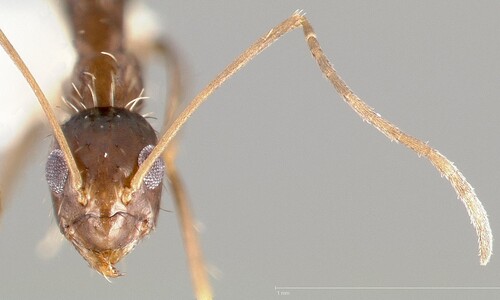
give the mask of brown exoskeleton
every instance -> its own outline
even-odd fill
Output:
[[[75,114],[60,127],[57,123],[54,114],[38,85],[1,30],[0,39],[3,46],[19,68],[36,94],[54,131],[55,140],[46,165],[46,179],[52,194],[54,210],[60,230],[88,262],[91,267],[107,278],[121,275],[114,265],[132,250],[137,243],[155,227],[158,215],[165,167],[163,160],[159,156],[165,149],[154,148],[157,143],[156,133],[140,112],[145,97],[140,66],[135,56],[125,50],[124,23],[124,12],[127,1],[92,0],[88,1],[66,0],[64,4],[74,39],[74,43],[78,58],[71,76],[64,87],[62,99]],[[174,163],[175,151],[171,146],[164,156],[169,168],[168,174],[172,191],[175,196],[188,256],[192,269],[193,281],[199,297],[206,297],[211,294],[197,241],[192,219]],[[173,81],[170,94],[171,103],[166,111],[168,116],[175,109],[179,94],[179,69],[174,58],[175,55],[168,45],[158,41],[152,47],[172,65]],[[147,159],[154,149],[158,151],[154,159]]]
[[[109,278],[120,275],[113,266],[135,246],[155,225],[159,208],[164,167],[162,161],[158,159],[141,186],[133,195],[133,199],[125,199],[125,190],[139,166],[150,153],[157,141],[155,132],[146,120],[137,113],[141,107],[143,88],[139,65],[135,57],[124,50],[123,23],[124,2],[108,3],[101,1],[67,1],[68,19],[71,25],[78,55],[78,59],[63,98],[79,112],[62,126],[63,131],[82,179],[82,185],[78,188],[68,180],[68,172],[63,153],[57,144],[49,156],[46,169],[46,176],[52,195],[55,212],[61,231],[93,268]]]
[[[424,143],[404,133],[393,125],[382,118],[358,98],[354,94],[337,75],[322,52],[310,25],[306,18],[301,13],[296,13],[269,32],[251,47],[222,73],[204,90],[200,94],[167,131],[157,147],[152,150],[147,159],[139,167],[139,160],[140,152],[145,148],[138,147],[130,155],[133,169],[118,191],[114,189],[112,185],[121,180],[113,180],[99,179],[110,184],[110,188],[99,187],[97,194],[105,192],[114,199],[120,199],[119,203],[115,200],[115,209],[109,202],[108,209],[103,209],[104,215],[89,215],[89,219],[96,221],[96,217],[100,218],[96,224],[112,234],[105,237],[118,236],[110,224],[104,225],[112,217],[123,218],[123,213],[119,209],[133,205],[137,200],[136,196],[141,194],[144,190],[144,180],[157,159],[171,139],[192,113],[214,89],[221,85],[225,80],[255,56],[283,34],[298,27],[303,27],[308,44],[321,69],[350,106],[365,120],[369,122],[392,140],[396,140],[409,147],[419,154],[428,158],[445,177],[449,179],[466,206],[479,235],[481,262],[487,263],[491,250],[491,237],[488,222],[483,209],[469,185],[458,170],[441,154]],[[90,203],[93,199],[86,196],[93,194],[86,190],[87,186],[86,180],[91,177],[81,169],[82,164],[78,159],[81,143],[76,147],[70,143],[66,150],[60,134],[58,140],[62,152],[52,152],[53,170],[63,170],[68,166],[68,180],[57,178],[62,172],[55,172],[56,176],[49,176],[49,183],[56,192],[64,193],[64,189],[69,189],[75,193],[73,198],[77,204],[84,208],[90,207]],[[115,95],[116,85],[113,81],[114,76],[102,73],[105,78],[99,80],[106,83],[108,95],[95,93],[99,88],[92,86],[95,71],[90,72],[78,74],[88,85],[84,84],[75,88],[70,87],[71,93],[67,100],[71,103],[72,96],[79,93],[86,92],[87,102],[77,101],[77,103],[88,103],[83,107],[75,107],[80,112],[102,104],[94,105],[94,99],[108,99],[101,106],[110,106],[112,98],[109,94]],[[95,255],[90,260],[91,265],[102,272],[112,270],[112,260],[119,260],[110,254],[112,249],[108,248],[112,243],[102,246],[96,251],[90,247],[87,238],[85,248],[85,255]],[[118,54],[103,50],[94,54],[100,58],[103,64],[111,64]],[[98,153],[104,161],[110,155],[111,151],[102,151]],[[141,97],[141,93],[136,93],[124,103],[135,103],[132,97]],[[110,118],[117,119],[116,114],[106,115]],[[64,164],[59,157],[64,154]],[[111,3],[103,0],[97,3]],[[99,253],[100,257],[96,257],[94,251]],[[161,170],[161,163],[156,164]],[[78,100],[81,95],[75,95]],[[140,146],[147,147],[149,143]],[[60,182],[65,182],[62,188]],[[110,261],[106,262],[103,256]],[[98,23],[103,19],[97,19]],[[91,192],[94,186],[90,186]],[[97,35],[103,33],[99,31]],[[96,96],[92,94],[93,90]]]

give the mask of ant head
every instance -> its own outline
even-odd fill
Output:
[[[144,178],[141,187],[133,193],[131,199],[124,200],[129,194],[130,182],[140,166],[152,151],[157,141],[156,134],[147,121],[141,116],[122,108],[101,107],[85,110],[74,116],[62,126],[82,178],[81,190],[74,189],[62,151],[56,146],[49,155],[46,167],[46,178],[53,197],[54,209],[61,231],[71,242],[92,267],[107,277],[115,277],[120,275],[112,266],[133,249],[136,244],[154,228],[158,216],[164,170],[164,165],[162,159],[157,159]]]

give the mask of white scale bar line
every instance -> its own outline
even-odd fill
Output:
[[[275,290],[500,290],[500,286],[476,286],[478,287],[470,286],[410,286],[406,287],[402,286],[365,286],[367,287],[359,286],[275,286]]]

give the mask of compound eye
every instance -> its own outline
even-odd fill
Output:
[[[66,164],[64,156],[63,151],[59,149],[55,149],[49,154],[45,169],[45,177],[51,191],[57,194],[61,193],[63,190],[68,177],[68,168]]]
[[[163,161],[161,158],[157,158],[148,172],[144,178],[144,183],[148,189],[153,189],[157,187],[161,183],[163,179],[165,166]],[[154,148],[154,145],[148,145],[142,149],[140,153],[138,158],[138,162],[139,166],[143,163],[150,154]]]

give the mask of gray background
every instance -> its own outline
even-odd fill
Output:
[[[449,185],[428,162],[401,146],[391,142],[360,119],[344,104],[320,73],[309,55],[300,30],[284,37],[216,92],[191,120],[183,133],[179,162],[197,218],[203,225],[202,243],[206,258],[218,277],[211,280],[218,299],[279,299],[274,286],[481,287],[500,286],[500,263],[495,254],[487,267],[479,266],[475,233],[464,208]],[[500,56],[500,3],[493,1],[309,1],[149,1],[160,18],[162,28],[176,43],[188,68],[192,97],[241,51],[296,9],[305,10],[326,53],[349,85],[371,106],[408,133],[427,141],[455,162],[474,186],[489,214],[493,232],[500,235],[499,170],[500,165],[498,127]],[[33,250],[53,220],[49,194],[44,182],[43,167],[49,141],[45,139],[36,147],[32,162],[24,172],[2,221],[0,237],[0,289],[2,298],[96,298],[119,299],[150,298],[191,299],[192,293],[175,213],[162,211],[157,230],[123,261],[121,268],[127,275],[110,283],[91,270],[67,242],[55,259],[41,260]],[[285,299],[495,299],[500,290],[293,290]],[[20,37],[36,48],[47,40],[36,25],[49,17],[41,11],[38,20],[18,19],[35,24],[29,34]],[[32,1],[2,1],[2,14],[19,5],[29,6]],[[168,191],[164,192],[163,209],[174,211]],[[161,79],[152,79],[152,92],[160,94]],[[10,87],[0,82],[0,91]],[[15,33],[15,26],[3,30]]]

